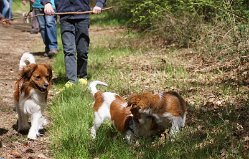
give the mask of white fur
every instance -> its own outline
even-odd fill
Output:
[[[45,94],[33,89],[30,92],[30,96],[25,98],[22,92],[22,94],[21,94],[18,105],[17,104],[18,120],[18,131],[25,130],[26,130],[29,128],[28,119],[30,115],[31,117],[31,126],[27,137],[34,140],[37,139],[37,136],[40,136],[39,130],[43,128],[47,123],[47,121],[43,115],[42,115],[45,105],[46,107]]]
[[[168,124],[164,124],[168,121],[166,120],[170,120],[170,121],[172,125],[170,130],[170,134],[173,136],[177,133],[178,133],[181,128],[185,126],[186,116],[186,111],[183,116],[184,117],[178,116],[174,116],[170,113],[167,112],[161,115],[159,115],[154,113],[153,114],[151,109],[147,109],[143,110],[139,110],[139,112],[142,114],[151,115],[155,117],[156,119],[157,124],[163,127]],[[143,118],[139,120],[141,121],[139,122],[144,122],[143,119],[144,117],[142,116]]]
[[[29,129],[28,138],[33,140],[37,139],[37,136],[40,136],[39,130],[43,128],[47,123],[47,121],[43,115],[43,111],[46,105],[46,94],[39,91],[35,89],[31,89],[28,96],[26,97],[25,97],[23,92],[20,92],[20,94],[19,101],[17,101],[16,106],[18,114],[18,131],[27,130]],[[26,66],[26,64],[35,63],[35,60],[33,55],[29,53],[24,53],[20,61],[19,69],[24,69],[22,68]],[[31,117],[31,127],[29,126],[28,119],[30,115]]]
[[[170,134],[173,136],[174,136],[179,132],[181,128],[185,126],[186,116],[187,113],[185,112],[183,116],[184,117],[178,116],[174,116],[170,113],[166,112],[164,114],[160,115],[153,113],[154,112],[150,109],[147,109],[143,110],[139,110],[139,112],[145,114],[154,116],[156,119],[157,124],[163,127],[168,124],[164,124],[168,121],[166,120],[170,120],[170,121],[172,125],[170,130]],[[163,93],[159,93],[158,95],[159,95],[161,101],[163,98]]]
[[[31,64],[35,64],[36,63],[35,60],[34,56],[30,53],[29,52],[25,52],[22,56],[20,60],[19,67],[20,72],[26,65]]]
[[[106,120],[111,120],[110,107],[111,103],[115,100],[116,93],[106,92],[104,93],[103,94],[104,101],[100,107],[97,112],[94,112],[94,123],[91,129],[91,135],[95,140],[96,136],[96,132],[102,123]]]
[[[91,92],[93,96],[97,91],[98,91],[96,87],[98,85],[108,86],[105,82],[97,81],[92,81],[89,85],[89,89]]]
[[[96,132],[104,121],[107,120],[111,120],[110,108],[111,104],[116,98],[117,94],[115,93],[109,92],[105,92],[101,95],[103,95],[103,101],[104,101],[100,107],[97,112],[94,112],[94,123],[92,127],[91,128],[91,135],[94,140],[96,137]],[[89,88],[91,92],[93,95],[98,92],[97,88],[95,87],[99,84],[102,85],[107,86],[107,84],[103,82],[99,81],[94,81],[90,83]],[[130,143],[133,138],[134,138],[132,132],[128,130],[125,137]],[[124,107],[128,105],[127,104],[125,101],[124,103],[120,103],[120,107]]]

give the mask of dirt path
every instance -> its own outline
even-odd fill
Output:
[[[38,63],[42,62],[51,63],[52,60],[47,58],[43,57],[43,45],[40,34],[29,34],[30,24],[24,24],[20,15],[15,15],[16,19],[13,24],[9,27],[4,27],[0,24],[0,89],[0,128],[0,158],[2,157],[7,159],[10,158],[49,158],[49,154],[47,136],[46,134],[37,141],[30,142],[26,139],[26,135],[22,135],[17,133],[15,126],[17,118],[16,112],[13,111],[13,90],[15,81],[18,77],[18,68],[19,60],[23,52],[33,52]]]

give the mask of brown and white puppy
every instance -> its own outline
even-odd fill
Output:
[[[35,60],[33,55],[29,53],[24,53],[21,58],[19,66],[20,74],[20,78],[16,81],[15,86],[14,98],[17,112],[18,112],[18,131],[20,132],[24,131],[29,130],[28,137],[30,139],[36,139],[40,135],[39,130],[43,128],[43,126],[48,123],[45,118],[42,114],[47,102],[48,91],[51,86],[52,82],[52,69],[50,65],[46,64],[35,64]],[[31,128],[28,122],[29,115],[31,118]]]
[[[98,90],[97,90],[96,86],[98,85],[102,85],[107,86],[107,84],[103,82],[99,81],[92,81],[89,86],[89,88],[91,92],[94,97],[94,103],[93,107],[94,115],[94,123],[91,129],[91,134],[92,138],[96,139],[96,132],[101,125],[104,121],[105,120],[109,120],[113,122],[113,124],[118,131],[125,134],[125,138],[130,142],[132,141],[134,137],[132,123],[133,125],[132,119],[132,115],[130,109],[131,108],[126,107],[127,103],[122,97],[115,93],[109,92],[102,92]]]
[[[168,121],[170,121],[172,125],[171,127],[170,134],[174,135],[175,134],[180,130],[180,128],[185,126],[186,114],[187,114],[186,107],[186,103],[182,97],[177,93],[172,91],[168,92],[164,92],[159,94],[154,94],[150,92],[143,93],[139,94],[134,94],[129,97],[128,98],[128,107],[131,107],[131,111],[136,122],[140,124],[137,125],[145,125],[143,131],[140,130],[140,132],[147,132],[147,134],[152,135],[158,132],[160,132],[166,129],[168,124]]]

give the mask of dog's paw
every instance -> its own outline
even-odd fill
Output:
[[[35,133],[29,133],[27,137],[28,139],[32,140],[36,140],[37,138],[37,134]]]
[[[49,123],[48,122],[46,118],[45,117],[41,117],[43,118],[42,125],[45,126]]]
[[[96,137],[96,131],[93,126],[91,129],[91,135],[92,139],[95,139]]]
[[[33,130],[29,131],[27,138],[32,140],[36,140],[37,138],[37,137],[41,136],[40,135],[39,131],[31,131]]]
[[[40,120],[39,124],[40,122],[38,130],[39,129],[40,130],[44,128],[44,125],[45,127],[48,123],[47,119],[45,117],[41,117]]]

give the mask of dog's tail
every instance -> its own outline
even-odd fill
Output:
[[[30,53],[28,52],[24,52],[26,53],[23,53],[22,57],[21,57],[19,65],[19,69],[20,71],[27,65],[31,64],[35,64],[36,63],[35,60],[34,56]]]
[[[101,85],[108,86],[105,82],[97,81],[92,81],[89,85],[89,89],[93,95],[98,92],[98,91],[96,87],[97,85]]]

